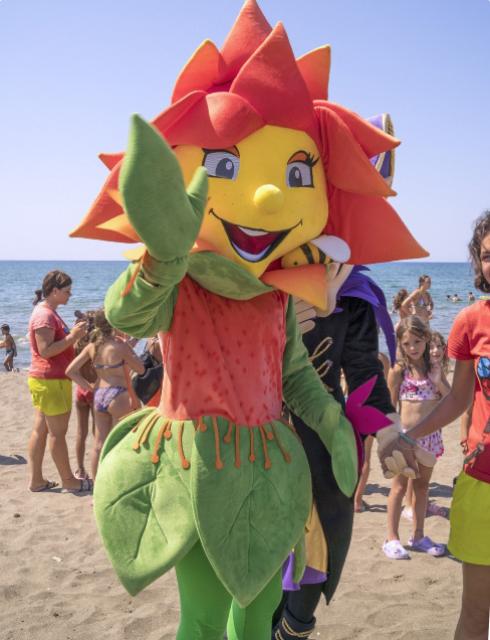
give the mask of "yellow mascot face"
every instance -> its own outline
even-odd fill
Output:
[[[207,149],[186,145],[178,146],[174,149],[184,174],[184,180],[188,185],[196,168],[202,164],[207,170],[209,178],[209,196],[199,238],[214,247],[219,253],[240,264],[259,278],[271,263],[322,233],[327,221],[328,207],[325,176],[317,145],[305,132],[267,125],[252,134],[233,147],[222,149]]]

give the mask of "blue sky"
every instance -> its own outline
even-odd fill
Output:
[[[68,233],[86,213],[108,173],[96,156],[100,152],[122,151],[126,144],[130,114],[137,112],[150,119],[167,105],[175,78],[186,60],[203,39],[210,38],[221,46],[242,4],[241,0],[219,0],[215,2],[151,0],[0,0],[0,213],[2,236],[0,259],[118,259],[126,245],[68,238]],[[367,117],[388,110],[403,144],[397,152],[395,186],[399,195],[392,202],[419,241],[431,252],[431,260],[465,261],[471,223],[490,202],[490,0],[262,0],[260,6],[271,24],[283,21],[297,56],[325,43],[332,44],[330,98]]]

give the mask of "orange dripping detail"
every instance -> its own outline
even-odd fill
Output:
[[[263,426],[259,424],[259,429],[262,441],[264,456],[264,468],[267,470],[271,468],[272,464],[268,454],[267,441],[266,432]]]
[[[240,428],[238,424],[236,424],[235,429],[235,466],[236,468],[240,468],[241,464],[240,451]]]
[[[182,466],[184,469],[188,469],[190,466],[190,462],[186,458],[184,453],[183,444],[183,434],[185,423],[183,420],[180,425],[178,439],[178,451]]]
[[[204,421],[202,417],[199,417],[198,419],[198,423],[197,427],[198,431],[205,432],[206,432],[207,428],[207,426]]]
[[[160,417],[159,413],[155,413],[155,414],[151,416],[144,428],[143,427],[142,434],[140,440],[140,446],[146,443],[148,439],[150,433],[156,423]]]
[[[140,433],[137,435],[135,440],[132,445],[133,450],[138,451],[140,448],[142,435],[146,427],[148,415],[144,415],[138,422],[132,430],[132,432],[136,432],[140,429]]]
[[[285,450],[281,443],[279,439],[274,425],[273,424],[271,425],[274,436],[278,446],[286,462],[289,463],[291,462],[291,457],[289,453]]]
[[[166,440],[167,440],[171,439],[172,435],[172,421],[168,421],[165,426],[164,434],[163,435]]]
[[[274,439],[274,435],[272,431],[267,431],[264,424],[264,429],[266,436],[269,441],[271,441]]]
[[[129,294],[138,275],[141,270],[143,262],[143,258],[141,258],[138,262],[136,267],[129,281],[124,289],[121,294],[121,297],[125,297]]]
[[[255,455],[254,446],[254,427],[253,427],[249,429],[250,437],[250,448],[249,461],[253,463],[256,459]]]
[[[215,465],[216,469],[221,470],[224,466],[224,465],[221,459],[220,450],[220,442],[218,425],[217,424],[217,420],[214,415],[212,418],[212,423],[214,432],[215,440],[215,453],[216,451]]]
[[[233,424],[231,421],[229,424],[228,430],[224,437],[223,436],[223,441],[227,444],[231,443],[232,437]]]
[[[158,453],[164,433],[167,427],[167,422],[165,422],[160,428],[157,434],[151,458],[152,463],[157,464],[160,459],[159,453]]]

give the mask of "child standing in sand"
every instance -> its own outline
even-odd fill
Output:
[[[10,328],[8,324],[3,324],[1,327],[1,331],[4,338],[0,343],[0,348],[5,348],[6,352],[5,358],[3,363],[5,368],[7,372],[13,371],[14,367],[14,359],[17,355],[16,345],[14,339],[10,333]]]
[[[144,365],[128,343],[117,336],[116,331],[108,322],[102,309],[94,313],[94,330],[92,340],[71,363],[66,370],[66,374],[83,389],[94,392],[95,440],[92,452],[91,471],[95,480],[101,450],[106,438],[114,425],[123,417],[140,404],[134,405],[136,399],[132,393],[128,370],[132,370],[141,375],[145,370]],[[82,369],[87,363],[91,363],[97,375],[96,384],[92,384],[82,375]]]
[[[388,384],[393,404],[399,408],[401,421],[405,429],[409,429],[432,410],[442,397],[449,393],[449,386],[443,374],[441,363],[431,362],[430,357],[431,333],[426,324],[417,316],[413,315],[402,320],[397,329],[397,340],[401,361],[389,372]],[[427,506],[429,484],[433,469],[419,463],[419,477],[413,480],[413,534],[409,541],[409,546],[415,551],[421,551],[433,556],[442,556],[445,552],[445,546],[433,542],[429,537],[424,535],[424,523]],[[410,556],[400,541],[399,526],[403,499],[407,489],[407,478],[400,475],[393,479],[388,501],[388,534],[383,546],[384,554],[391,559],[405,559]],[[419,445],[437,456],[442,455],[444,449],[440,432],[436,432],[418,441]]]
[[[93,390],[83,388],[77,384],[75,386],[75,403],[77,419],[77,428],[76,447],[77,469],[74,474],[76,478],[85,479],[89,477],[85,467],[85,458],[86,442],[88,434],[90,417],[92,416],[94,430]],[[75,312],[78,318],[87,322],[87,334],[75,344],[75,354],[78,356],[82,351],[92,340],[94,328],[94,316],[95,312],[89,311],[85,313]],[[83,377],[90,385],[94,385],[97,379],[97,374],[91,362],[87,361],[80,369],[80,373]]]

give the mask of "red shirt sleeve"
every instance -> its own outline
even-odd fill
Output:
[[[56,317],[51,310],[41,307],[33,314],[31,321],[31,329],[34,331],[41,328],[49,328],[56,332],[57,326],[57,321]]]
[[[467,310],[465,309],[460,312],[456,317],[450,332],[448,339],[448,356],[457,360],[469,360],[473,359],[471,352]]]

